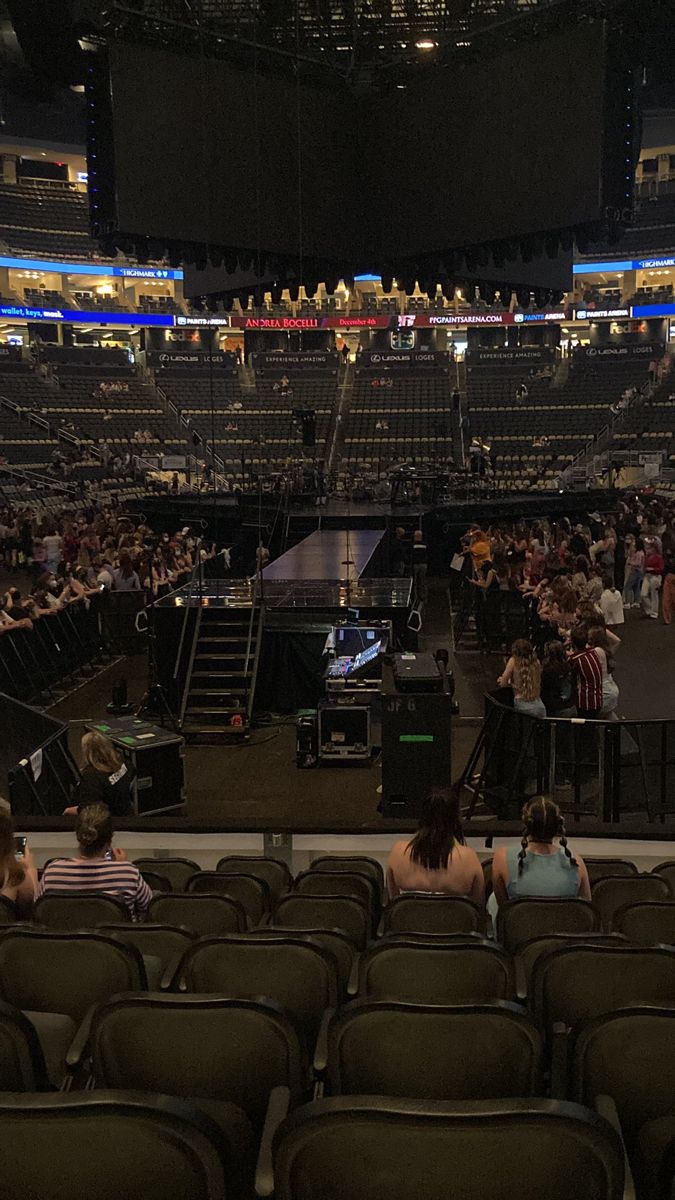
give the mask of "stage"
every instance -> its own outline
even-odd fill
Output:
[[[265,581],[309,581],[335,582],[360,580],[370,566],[373,574],[375,554],[381,549],[385,535],[383,530],[324,530],[311,534],[265,567],[262,573]]]

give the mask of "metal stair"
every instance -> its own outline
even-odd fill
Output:
[[[192,741],[229,737],[244,738],[249,735],[263,624],[263,606],[254,602],[245,607],[201,607],[198,614],[181,712],[182,732]]]

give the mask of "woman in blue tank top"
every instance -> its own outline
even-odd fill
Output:
[[[492,867],[492,882],[496,902],[501,904],[511,899],[527,897],[578,897],[590,901],[591,893],[587,870],[581,858],[572,854],[567,844],[563,817],[557,805],[546,796],[533,798],[523,809],[524,830],[520,850],[516,847],[501,847],[495,854]]]

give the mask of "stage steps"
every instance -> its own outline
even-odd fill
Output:
[[[192,742],[245,738],[249,735],[262,630],[263,614],[261,605],[255,603],[242,608],[200,607],[195,631],[181,716],[183,734]]]

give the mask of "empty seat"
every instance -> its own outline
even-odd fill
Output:
[[[173,926],[145,922],[126,925],[100,926],[100,932],[116,938],[125,944],[135,946],[143,957],[150,990],[158,989],[164,971],[191,945],[195,935],[186,929]],[[153,973],[154,964],[158,965]]]
[[[38,1036],[34,1026],[18,1008],[0,1001],[0,1092],[26,1092],[46,1090],[48,1086],[44,1057]]]
[[[399,896],[385,908],[383,916],[384,931],[445,933],[483,931],[485,926],[485,912],[471,900],[463,897],[456,897],[416,894]]]
[[[303,930],[290,928],[276,928],[272,926],[265,926],[259,929],[249,931],[247,938],[279,939],[283,940],[287,938],[307,940],[325,948],[334,960],[336,966],[340,998],[346,995],[352,973],[357,952],[354,943],[347,934],[337,929],[317,929]]]
[[[511,953],[515,953],[521,944],[537,936],[555,933],[590,933],[599,929],[599,917],[591,904],[578,898],[521,898],[508,901],[499,907],[496,925],[497,940]]]
[[[589,880],[592,885],[602,878],[609,876],[635,876],[639,871],[634,863],[627,860],[608,858],[583,858],[588,871]]]
[[[37,901],[34,908],[34,918],[37,923],[48,928],[61,931],[72,930],[92,929],[104,924],[126,922],[131,922],[131,912],[126,904],[112,896],[82,892],[75,895],[45,894]]]
[[[332,872],[341,870],[363,874],[373,879],[382,895],[384,890],[384,872],[380,863],[375,859],[365,856],[351,856],[327,855],[314,859],[309,867],[311,871],[327,871]]]
[[[514,991],[512,959],[498,946],[477,940],[476,944],[440,942],[436,945],[418,943],[406,939],[405,934],[383,938],[361,956],[359,967],[359,995],[373,999],[390,999],[425,1004],[459,1004],[512,998]]]
[[[174,891],[183,891],[189,878],[195,873],[201,870],[199,864],[189,859],[178,857],[153,857],[149,858],[140,858],[133,861],[142,873],[146,869],[160,874],[170,881]]]
[[[144,867],[141,873],[143,878],[148,885],[153,891],[162,892],[167,892],[173,890],[171,882],[167,877],[150,870]]]
[[[353,1002],[332,1017],[329,1024],[326,1087],[331,1094],[368,1094],[442,1100],[466,1100],[541,1094],[542,1038],[531,1018],[518,1006],[506,1003],[450,1007],[366,1000]]]
[[[2,1188],[5,1195],[38,1197],[42,1200],[63,1200],[66,1179],[68,1200],[121,1200],[128,1197],[141,1197],[145,1200],[164,1200],[169,1194],[197,1200],[241,1200],[242,1193],[232,1193],[230,1163],[235,1158],[222,1133],[199,1109],[171,1097],[100,1091],[52,1095],[0,1094],[0,1158],[2,1162]]]
[[[51,1082],[59,1084],[63,1076],[67,1051],[79,1024],[92,1006],[117,993],[145,989],[146,981],[142,958],[138,950],[97,933],[55,933],[16,927],[5,931],[0,939],[0,992],[3,1000],[24,1012],[38,1032]]]
[[[282,861],[262,856],[232,856],[221,857],[215,869],[219,872],[239,874],[249,874],[266,882],[274,903],[289,889],[292,883],[292,875],[287,865]]]
[[[652,869],[652,873],[658,874],[669,882],[675,896],[675,860],[668,860],[659,864]]]
[[[524,995],[529,994],[530,979],[535,963],[541,955],[564,946],[625,944],[628,940],[618,932],[608,933],[596,932],[594,933],[583,933],[551,934],[538,936],[520,944],[515,955],[517,972],[519,977],[519,991]]]
[[[325,1009],[335,1007],[338,1000],[338,984],[337,965],[329,951],[312,939],[265,937],[262,933],[250,938],[243,936],[203,940],[187,949],[178,968],[176,977],[189,992],[216,993],[236,998],[264,997],[272,1000],[286,1012],[303,1032],[307,1048],[312,1050]]]
[[[158,1092],[185,1098],[198,1098],[241,1110],[259,1137],[263,1127],[272,1090],[278,1087],[288,1088],[290,1102],[297,1103],[307,1092],[306,1062],[291,1021],[274,1006],[263,1002],[207,996],[176,996],[163,993],[116,998],[98,1008],[93,1017],[89,1044],[93,1075],[98,1086]],[[219,1119],[234,1117],[234,1113],[214,1108],[209,1110]]]
[[[340,929],[349,936],[357,948],[364,949],[370,930],[370,915],[365,905],[352,897],[336,896],[313,896],[289,895],[282,898],[276,906],[271,921],[274,926],[310,930],[314,928]]]
[[[658,943],[675,946],[675,899],[658,901],[644,901],[626,904],[614,912],[613,929],[626,937],[629,941],[644,945],[654,945]]]
[[[343,871],[334,872],[324,871],[315,872],[310,870],[299,874],[294,880],[292,888],[293,893],[303,895],[351,896],[367,906],[369,910],[374,933],[378,927],[381,911],[381,896],[376,882],[369,877],[360,873]]]
[[[221,894],[231,898],[239,903],[253,924],[258,924],[264,915],[269,912],[271,905],[270,889],[265,881],[252,875],[230,873],[214,871],[201,871],[192,876],[186,886],[186,894],[200,893]]]
[[[216,937],[230,933],[244,932],[247,924],[245,911],[238,902],[226,895],[170,893],[153,897],[147,910],[147,919],[152,922],[184,927],[199,937]]]
[[[641,901],[655,901],[672,899],[672,893],[667,879],[657,874],[645,873],[629,877],[610,877],[599,880],[593,890],[592,903],[599,915],[603,928],[607,931],[612,930],[615,913],[623,906]]]
[[[622,1200],[624,1178],[623,1155],[620,1138],[610,1126],[583,1107],[540,1100],[494,1100],[456,1103],[351,1096],[323,1099],[290,1115],[278,1129],[273,1144],[275,1199],[286,1200],[409,1200],[417,1189],[425,1200],[448,1200],[449,1196],[480,1200],[495,1193],[508,1200],[577,1200],[583,1180],[583,1195],[590,1200]]]
[[[675,1003],[675,951],[662,947],[627,946],[567,946],[541,955],[532,969],[530,1006],[540,1023],[549,1029],[558,1021],[568,1027],[604,1014],[641,1004],[656,1004]]]
[[[599,1018],[582,1026],[575,1037],[572,1057],[570,1094],[578,1101],[592,1106],[597,1096],[608,1096],[614,1102],[632,1169],[637,1178],[639,1192],[646,1195],[665,1194],[656,1191],[660,1165],[675,1137],[675,1011],[656,1007],[631,1009]]]

